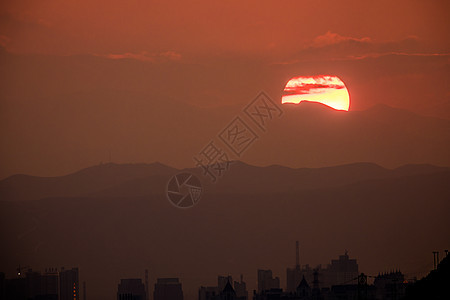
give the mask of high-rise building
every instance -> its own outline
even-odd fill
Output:
[[[148,269],[145,269],[145,286],[146,300],[149,300],[149,282],[148,273]],[[85,298],[84,300],[86,300]]]
[[[25,277],[27,289],[27,295],[28,299],[34,299],[38,296],[42,295],[42,277],[40,272],[33,271],[32,269],[27,269],[29,270],[25,273]]]
[[[232,282],[232,276],[228,275],[229,276],[220,276],[219,274],[218,279],[218,287],[219,291],[222,291],[224,289],[228,282]]]
[[[42,275],[41,280],[42,286],[41,295],[40,299],[53,300],[58,300],[58,282],[59,276],[58,272],[56,268],[48,268],[50,269],[46,269],[44,274]]]
[[[280,281],[279,277],[277,277],[273,278],[272,271],[270,270],[260,270],[259,268],[258,273],[258,292],[261,292],[266,290],[275,289],[279,289],[280,287]]]
[[[292,268],[287,268],[286,273],[286,292],[295,292],[303,277],[308,282],[316,284],[316,289],[325,287],[330,288],[334,285],[341,285],[345,283],[356,283],[358,275],[358,265],[356,259],[350,259],[348,255],[347,251],[337,259],[332,260],[325,269],[320,265],[312,269],[308,264],[304,265],[300,265],[299,260],[299,252],[298,241],[296,244],[296,265]]]
[[[299,285],[297,286],[296,291],[296,295],[299,300],[307,299],[311,299],[312,293],[311,289],[309,285],[305,279],[305,277],[303,277]]]
[[[294,292],[297,286],[300,282],[302,278],[302,274],[301,269],[299,258],[299,243],[300,242],[296,241],[296,262],[294,268],[287,268],[286,273],[286,290],[289,292]]]
[[[404,282],[404,275],[399,271],[393,271],[388,273],[380,274],[376,277],[375,276],[374,285],[376,289],[376,295],[377,299],[401,299],[405,294],[405,290],[406,286]]]
[[[324,282],[324,286],[330,287],[334,285],[340,285],[352,283],[357,283],[357,278],[359,274],[357,260],[355,259],[350,259],[346,250],[344,255],[340,255],[338,260],[332,260],[325,271]]]
[[[7,279],[5,281],[5,299],[14,299],[21,300],[19,299],[34,300],[58,300],[58,280],[59,276],[56,268],[50,268],[45,270],[44,274],[29,269],[25,272],[18,271],[19,278]]]
[[[237,300],[236,292],[235,291],[231,285],[230,281],[228,281],[225,286],[224,288],[220,293],[220,300]]]
[[[0,300],[6,300],[6,281],[5,274],[2,272],[0,272]]]
[[[313,282],[314,271],[318,271],[322,266],[318,266],[316,269],[312,269],[308,264],[302,266],[300,263],[299,244],[296,240],[296,254],[295,252],[296,262],[294,268],[287,268],[286,273],[286,292],[295,292],[303,277],[305,278],[307,282]]]
[[[218,287],[216,286],[205,286],[207,287],[201,286],[199,290],[199,300],[217,300],[220,295],[220,291]]]
[[[246,289],[246,284],[243,280],[243,276],[241,274],[240,282],[234,280],[234,290],[231,285],[232,281],[232,276],[218,276],[218,286],[200,287],[199,292],[199,300],[220,300],[226,298],[226,299],[230,298],[238,300],[248,300],[248,292]]]
[[[248,298],[248,292],[246,288],[246,284],[243,280],[243,276],[241,273],[240,282],[234,281],[234,290],[236,291],[236,295],[238,300],[247,300]]]
[[[5,299],[13,299],[18,300],[22,299],[27,300],[80,300],[78,281],[78,268],[74,268],[70,270],[64,270],[63,267],[59,273],[57,268],[47,268],[43,274],[29,269],[25,272],[21,272],[20,268],[17,274],[19,278],[7,279],[3,280],[3,286],[0,279],[0,300],[2,300],[3,293],[1,289],[2,285],[4,288]]]
[[[141,279],[121,279],[121,281],[118,285],[117,300],[146,300],[145,287],[145,285],[143,284]]]
[[[154,300],[183,300],[182,286],[178,278],[158,278],[156,283],[154,287]]]
[[[62,268],[59,274],[60,278],[59,291],[60,289],[60,300],[80,300],[79,276],[78,268],[73,268],[69,270],[65,270]]]
[[[26,279],[21,277],[17,278],[7,279],[5,281],[5,299],[24,300],[28,300],[27,291]]]

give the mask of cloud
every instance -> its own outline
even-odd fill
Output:
[[[306,77],[302,76],[291,79],[287,84],[284,90],[284,94],[306,94],[323,92],[328,89],[342,89],[346,88],[344,84],[340,79],[335,76],[323,75],[314,76]]]
[[[316,93],[319,91],[323,91],[329,89],[341,89],[345,87],[343,86],[328,85],[316,84],[305,84],[305,85],[297,87],[291,88],[286,88],[284,91],[285,94],[309,94],[313,92]]]
[[[327,33],[318,36],[313,39],[306,48],[317,48],[328,49],[337,48],[346,49],[350,51],[361,50],[372,50],[377,52],[386,51],[402,51],[406,52],[409,50],[416,50],[420,45],[420,41],[418,37],[413,35],[407,36],[398,40],[394,40],[376,41],[369,37],[356,38],[356,37],[345,36],[329,31]]]
[[[157,53],[151,53],[146,51],[142,51],[139,53],[133,53],[129,52],[120,54],[112,54],[102,55],[110,59],[133,59],[148,62],[158,62],[173,61],[177,61],[181,59],[181,54],[178,53],[173,51],[169,51]]]
[[[417,56],[421,55],[425,56],[430,55],[444,55],[439,53],[429,53],[427,48],[417,36],[408,36],[398,40],[377,41],[369,37],[364,37],[360,38],[340,35],[340,34],[329,31],[324,34],[313,38],[307,46],[292,56],[277,64],[291,64],[300,62],[315,61],[330,61],[351,60],[360,59],[390,55],[403,55],[401,56],[412,55]]]
[[[373,58],[377,58],[385,56],[402,56],[423,57],[446,57],[450,56],[450,53],[416,53],[396,52],[386,52],[382,53],[369,53],[362,55],[356,56],[349,56],[349,58],[357,60],[360,59]]]
[[[329,31],[323,35],[318,36],[314,38],[311,46],[316,47],[322,47],[326,46],[350,41],[360,43],[371,43],[372,41],[369,37],[357,38],[343,36],[336,33],[333,33]]]

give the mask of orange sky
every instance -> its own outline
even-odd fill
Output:
[[[0,178],[17,173],[41,175],[60,175],[107,160],[111,151],[115,162],[151,162],[156,160],[178,167],[191,166],[193,152],[203,144],[262,89],[280,102],[283,89],[289,79],[297,76],[336,75],[344,81],[350,94],[351,110],[366,110],[377,104],[383,104],[428,116],[450,119],[450,59],[448,1],[327,1],[309,0],[245,1],[241,0],[217,1],[206,0],[194,1],[59,1],[55,0],[19,1],[0,3],[0,133],[2,145],[0,152],[2,167]],[[349,160],[322,161],[322,148],[316,150],[318,159],[312,166],[350,162]],[[394,158],[375,161],[388,166],[397,165]],[[198,120],[194,121],[184,114],[193,111]],[[367,155],[357,159],[372,162],[373,155]]]
[[[282,98],[282,103],[291,103],[298,104],[303,101],[309,101],[321,103],[338,110],[343,110],[348,111],[350,104],[348,91],[341,79],[335,76],[325,76],[308,77],[296,77],[291,79],[287,84],[284,90],[284,94]]]
[[[394,42],[413,36],[418,37],[428,51],[440,52],[448,50],[449,27],[447,19],[448,1],[422,1],[418,0],[398,1],[319,1],[315,0],[251,1],[232,0],[228,1],[175,1],[171,0],[157,1],[60,1],[56,0],[24,1],[18,0],[1,3],[1,41],[11,52],[26,53],[67,54],[110,54],[175,51],[184,55],[192,54],[239,53],[266,55],[289,54],[310,45],[315,38],[330,31],[345,37],[356,39],[366,38],[378,42]],[[333,43],[337,39],[315,41],[322,44]]]
[[[246,117],[243,109],[262,89],[279,103],[288,79],[302,76],[333,75],[343,80],[350,96],[350,111],[339,111],[315,103],[283,104],[283,115],[272,122],[264,133],[247,119],[249,127],[253,126],[258,138],[241,157],[229,156],[257,166],[280,165],[295,168],[326,167],[361,162],[392,168],[413,164],[450,165],[450,0],[121,0],[6,0],[0,2],[0,180],[16,174],[43,176],[61,176],[104,163],[152,163],[156,161],[178,168],[195,167],[194,157],[221,132],[238,116]],[[168,215],[157,210],[157,218],[149,218],[143,209],[142,215],[131,213],[119,220],[138,226],[145,233],[161,229],[153,223],[160,217],[172,225],[160,227],[179,232],[177,226],[197,215],[184,214],[181,220],[173,208]],[[26,218],[9,235],[15,243],[23,244],[27,236],[42,235],[46,228],[60,230],[43,221],[44,231],[35,226],[22,230],[35,222],[32,209],[19,216]],[[241,198],[233,198],[234,204],[219,199],[197,211],[209,223],[224,215],[226,227],[211,231],[235,239],[235,234],[228,234],[230,219],[228,213],[209,214],[208,207],[220,202],[234,211],[241,211]],[[311,209],[309,199],[305,205],[307,218],[300,218],[306,227],[298,223],[298,210],[292,210],[292,223],[301,231],[310,226],[328,230],[321,220],[324,211]],[[378,203],[375,195],[361,196],[362,201],[343,203],[363,203],[354,209],[359,219],[367,213],[363,202],[380,209],[399,194],[389,185],[384,200]],[[340,198],[347,200],[348,190],[343,188],[341,193],[334,188],[324,197],[334,204],[326,206],[332,221],[341,222],[344,217],[332,209]],[[44,218],[50,217],[54,221],[79,219],[75,210],[64,209],[68,217],[53,210],[38,209]],[[362,221],[356,227],[345,221],[337,236],[341,244],[332,243],[335,248],[347,241],[345,231],[358,234]],[[295,232],[287,236],[269,222],[264,222],[262,233],[276,232],[282,242],[291,243]],[[397,252],[397,258],[411,257],[403,247],[392,248],[390,236],[380,235],[387,244],[384,250]],[[263,247],[255,243],[248,249],[291,249],[276,242]],[[49,255],[65,243],[63,239],[56,248],[44,242],[40,251]],[[195,226],[183,226],[189,231],[182,240],[193,245],[190,234],[197,234]],[[153,271],[167,268],[162,261],[156,261],[157,268],[150,267],[151,276],[167,276]],[[110,227],[108,222],[96,217],[101,223],[91,237]],[[90,300],[95,298],[96,282],[88,283],[88,292]],[[319,244],[305,251],[318,252],[328,240],[320,238]],[[409,182],[399,178],[399,188],[411,193]],[[83,213],[91,208],[104,212],[101,206],[77,205]],[[106,256],[98,261],[124,272]],[[270,205],[290,205],[282,196]],[[308,229],[309,242],[322,235]],[[416,216],[419,221],[427,214],[435,216],[431,208]],[[244,216],[252,229],[261,222]],[[298,199],[306,199],[317,192],[311,189]],[[402,225],[417,221],[406,219],[407,214],[400,216]],[[437,234],[447,231],[448,226],[435,226]],[[249,206],[249,211],[259,218],[258,207]],[[152,261],[155,256],[149,255],[143,247],[136,247]],[[237,265],[239,260],[231,264],[217,253],[223,264]],[[122,225],[111,218],[111,229]],[[120,240],[119,244],[129,253],[129,245]],[[416,231],[410,230],[410,241],[416,240]],[[176,260],[167,269],[179,270]],[[3,180],[2,189],[15,180]],[[107,239],[97,239],[108,249]],[[363,250],[370,243],[362,237]],[[308,216],[317,221],[318,227],[309,221]],[[195,261],[183,259],[188,267]],[[159,241],[148,240],[151,248]],[[139,222],[127,222],[130,215]],[[378,175],[377,167],[368,165]],[[292,263],[288,257],[283,267]],[[139,219],[149,220],[150,227]],[[76,234],[85,237],[77,227]],[[399,238],[396,246],[405,244]],[[431,250],[425,254],[431,261]],[[435,247],[429,234],[430,247]],[[107,229],[115,237],[121,235]],[[82,252],[90,250],[82,244]],[[246,234],[242,244],[249,242]]]

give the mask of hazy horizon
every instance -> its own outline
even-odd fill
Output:
[[[312,265],[327,262],[348,250],[361,266],[358,271],[347,261],[353,277],[363,272],[371,276],[390,268],[402,268],[392,284],[401,291],[414,290],[414,276],[424,276],[434,268],[431,254],[449,248],[450,172],[450,43],[449,2],[438,0],[321,1],[311,0],[144,1],[4,0],[0,6],[0,209],[1,232],[0,267],[0,300],[3,285],[10,295],[23,277],[14,274],[18,266],[29,266],[42,273],[46,267],[79,267],[81,277],[66,284],[71,287],[86,280],[89,299],[116,299],[120,279],[142,276],[147,267],[152,281],[159,277],[181,277],[186,300],[197,299],[199,287],[216,283],[217,275],[232,274],[235,280],[242,271],[248,284],[249,300],[256,285],[258,268],[270,268],[282,281],[283,290],[288,277],[296,284],[301,280],[285,273],[294,263],[294,242],[301,243],[301,261]],[[323,288],[337,286],[352,294],[342,283],[328,278],[320,283]],[[340,278],[342,272],[322,270],[320,276]],[[337,298],[336,290],[323,293],[323,300]],[[267,300],[262,290],[253,300]],[[58,296],[56,290],[40,292]],[[370,289],[385,290],[370,283]],[[79,284],[77,300],[82,300]]]

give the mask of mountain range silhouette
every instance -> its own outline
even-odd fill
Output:
[[[360,163],[313,169],[305,168],[295,169],[277,165],[258,167],[235,161],[216,185],[202,178],[200,169],[175,169],[159,163],[147,164],[101,164],[65,176],[46,178],[21,175],[12,176],[0,182],[1,239],[9,247],[1,247],[0,254],[4,271],[15,270],[18,264],[29,265],[36,269],[67,265],[79,266],[82,278],[88,282],[89,296],[95,298],[112,298],[119,279],[129,276],[139,277],[145,268],[150,268],[150,282],[157,277],[179,276],[187,296],[195,297],[199,286],[213,283],[218,274],[244,274],[250,290],[255,287],[257,268],[271,268],[284,284],[285,269],[294,265],[294,241],[299,239],[301,246],[301,264],[325,264],[348,248],[351,256],[357,258],[361,270],[368,275],[398,267],[408,276],[424,276],[432,266],[431,251],[447,247],[450,234],[448,214],[450,208],[449,169],[430,165],[408,165],[394,169],[386,169],[371,163]],[[204,192],[198,204],[187,210],[176,209],[165,197],[166,181],[181,171],[195,173],[202,181]]]

